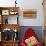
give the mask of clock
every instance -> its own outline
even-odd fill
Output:
[[[2,10],[2,15],[9,15],[9,10]]]

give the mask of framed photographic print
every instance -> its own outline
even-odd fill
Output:
[[[9,15],[9,10],[2,10],[2,15]]]
[[[24,10],[23,12],[23,16],[27,18],[36,18],[37,14],[37,11],[34,9],[30,9],[32,10]]]
[[[17,15],[18,13],[18,11],[13,9],[14,10],[10,10],[9,13],[11,15]]]

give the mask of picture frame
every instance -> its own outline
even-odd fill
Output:
[[[2,15],[9,15],[9,10],[2,10]]]
[[[9,14],[12,15],[18,15],[18,11],[14,9],[13,9],[9,11]]]
[[[23,11],[23,16],[26,18],[36,18],[37,14],[37,10],[35,9],[28,10],[30,9],[26,10]]]

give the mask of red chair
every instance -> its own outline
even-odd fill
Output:
[[[27,29],[27,31],[25,33],[24,37],[22,39],[21,46],[27,46],[27,43],[26,45],[25,40],[33,36],[38,40],[36,41],[38,41],[36,45],[34,46],[41,46],[41,45],[38,39],[37,38],[37,36],[33,29],[31,28]]]

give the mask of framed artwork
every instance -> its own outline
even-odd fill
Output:
[[[2,15],[9,15],[9,10],[2,10]]]
[[[24,10],[23,12],[23,16],[27,18],[36,18],[37,14],[37,11],[33,9],[29,10]]]
[[[15,10],[14,10],[10,10],[9,13],[11,15],[15,15],[19,12]]]

